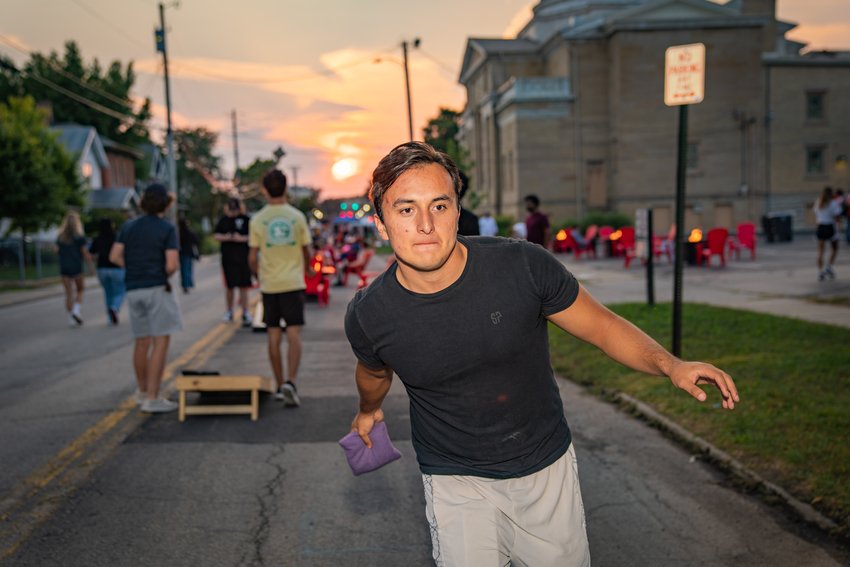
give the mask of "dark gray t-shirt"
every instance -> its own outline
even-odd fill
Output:
[[[412,440],[422,472],[429,474],[453,474],[500,478],[520,477],[539,471],[558,459],[569,447],[571,436],[550,362],[547,316],[560,312],[575,302],[579,288],[576,280],[557,259],[541,247],[524,241],[487,237],[457,237],[468,250],[467,264],[461,276],[451,286],[435,294],[416,294],[398,284],[395,264],[354,297],[348,307],[345,330],[356,356],[369,368],[391,367],[406,387],[410,400]]]
[[[125,282],[126,290],[163,286],[167,283],[167,277],[165,269],[165,250],[178,248],[177,234],[174,225],[157,216],[151,215],[144,215],[126,223],[122,227],[116,241],[124,244]]]

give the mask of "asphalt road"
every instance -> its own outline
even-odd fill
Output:
[[[133,390],[128,326],[106,327],[97,289],[87,295],[84,328],[67,329],[59,297],[0,309],[0,480],[3,565],[39,566],[154,565],[432,565],[421,482],[410,442],[406,394],[396,381],[385,405],[390,433],[404,458],[375,473],[355,478],[349,472],[336,441],[345,434],[357,404],[352,377],[353,359],[342,330],[344,307],[354,290],[334,288],[330,308],[308,305],[305,350],[299,389],[303,403],[299,409],[285,409],[271,398],[262,399],[260,421],[253,423],[245,416],[191,416],[181,425],[175,414],[144,417],[124,402]],[[594,565],[611,566],[829,566],[850,564],[848,553],[818,532],[794,522],[783,511],[737,491],[726,477],[650,428],[563,379],[559,381],[568,419],[574,432]],[[228,373],[267,373],[265,335],[219,324],[222,303],[217,266],[209,261],[199,267],[197,292],[181,298],[187,329],[175,337],[170,356],[184,366],[212,368]]]

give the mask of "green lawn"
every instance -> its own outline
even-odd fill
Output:
[[[712,391],[703,405],[672,386],[666,378],[647,377],[616,364],[594,348],[552,327],[551,338],[553,363],[558,373],[603,394],[618,391],[628,393],[730,454],[767,479],[783,486],[802,500],[811,503],[837,521],[845,530],[850,529],[850,330],[787,318],[687,303],[683,311],[683,358],[710,362],[732,374],[742,399],[733,412],[720,408],[718,392]],[[671,305],[624,304],[610,307],[670,348],[671,341]]]
[[[0,266],[0,280],[20,280],[20,270],[18,266]],[[42,267],[42,277],[53,277],[59,275],[59,269],[58,264],[44,264]],[[37,269],[35,265],[27,265],[25,275],[27,280],[33,280],[38,279]]]

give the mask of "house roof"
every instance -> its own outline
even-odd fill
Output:
[[[103,136],[100,136],[101,141],[107,153],[113,153],[122,154],[137,160],[143,159],[144,153],[137,149],[117,142]]]
[[[58,140],[65,148],[70,153],[79,161],[83,160],[91,153],[100,168],[105,168],[109,167],[104,147],[94,127],[81,125],[72,123],[64,123],[52,126],[51,130],[58,133]]]
[[[139,200],[138,194],[136,193],[135,189],[127,187],[113,187],[104,189],[96,189],[88,192],[88,208],[93,209],[108,209],[125,210],[129,209],[131,204],[137,205]]]

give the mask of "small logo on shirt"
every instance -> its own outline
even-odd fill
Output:
[[[502,314],[498,311],[497,311],[490,314],[491,322],[492,320],[493,325],[497,325],[501,322],[502,316]]]

